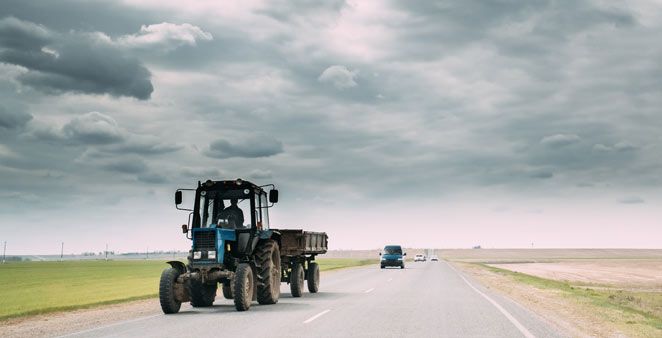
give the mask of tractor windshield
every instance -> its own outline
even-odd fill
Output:
[[[199,208],[198,212],[200,221],[200,227],[206,228],[213,227],[231,229],[237,229],[250,228],[252,222],[250,201],[251,195],[249,189],[235,189],[237,190],[213,191],[201,191],[199,197]]]

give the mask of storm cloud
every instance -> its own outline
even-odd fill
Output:
[[[109,94],[115,96],[128,96],[143,100],[148,99],[153,91],[150,71],[135,58],[130,56],[103,38],[101,34],[76,32],[60,33],[54,32],[45,27],[32,22],[24,21],[11,17],[0,19],[0,61],[24,67],[28,71],[18,76],[19,82],[50,94],[60,94],[67,91],[91,94]]]
[[[198,180],[246,178],[258,184],[275,183],[284,196],[277,212],[283,223],[317,226],[347,247],[379,246],[355,233],[361,229],[399,236],[401,209],[421,219],[407,222],[411,234],[427,233],[432,225],[449,240],[445,245],[468,246],[480,238],[497,246],[528,244],[545,229],[552,229],[540,245],[561,246],[572,237],[576,246],[616,244],[596,241],[595,231],[608,221],[613,235],[621,222],[630,224],[633,210],[647,211],[634,231],[619,234],[634,246],[659,245],[636,234],[656,232],[662,179],[660,126],[662,122],[662,57],[660,4],[650,1],[604,3],[592,0],[566,1],[444,2],[332,1],[320,6],[305,1],[287,2],[260,1],[229,6],[211,1],[192,5],[179,1],[51,2],[6,0],[0,6],[0,82],[3,109],[0,113],[0,173],[4,191],[0,198],[3,224],[26,222],[18,196],[44,202],[39,208],[57,210],[66,202],[92,206],[100,214],[116,216],[133,209],[151,210],[164,217],[135,222],[163,224],[179,216],[171,211],[173,187],[194,187]],[[431,240],[411,239],[412,245],[438,245]],[[127,222],[113,219],[119,230],[131,231]],[[148,231],[163,231],[155,226],[144,225]],[[562,236],[564,229],[573,230],[573,236]],[[462,229],[473,229],[459,240]],[[583,236],[577,231],[595,226]],[[334,205],[332,215],[322,206]]]

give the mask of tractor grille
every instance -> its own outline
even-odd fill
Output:
[[[216,245],[216,231],[196,231],[194,234],[194,250],[211,249],[215,249]]]

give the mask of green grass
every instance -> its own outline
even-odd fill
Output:
[[[158,296],[158,283],[162,270],[169,266],[162,261],[65,261],[63,262],[13,262],[0,265],[0,320],[14,317],[78,309],[142,299],[154,298]],[[317,259],[321,271],[378,263],[377,259],[362,260],[358,259]]]
[[[512,271],[489,266],[481,263],[469,263],[478,265],[483,268],[499,274],[511,277],[514,281],[530,285],[540,289],[546,289],[562,291],[561,295],[572,299],[577,302],[610,310],[614,310],[622,314],[618,320],[623,322],[619,324],[629,325],[637,323],[652,327],[658,330],[662,330],[662,293],[646,292],[603,290],[599,290],[582,287],[575,287],[565,282],[552,280]]]

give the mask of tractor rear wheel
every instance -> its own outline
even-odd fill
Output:
[[[290,275],[290,285],[291,293],[293,297],[301,297],[303,292],[304,280],[304,269],[302,263],[295,263],[292,267]]]
[[[254,281],[252,267],[247,263],[242,263],[237,266],[235,273],[234,286],[234,303],[237,311],[245,311],[249,309],[253,298]]]
[[[258,277],[257,294],[257,299],[259,304],[274,304],[278,302],[280,294],[281,267],[279,247],[276,241],[272,240],[267,240],[259,243],[255,253],[256,262],[259,266],[257,270]]]
[[[181,302],[178,302],[175,297],[174,288],[176,281],[180,274],[179,270],[172,268],[163,270],[160,280],[159,287],[159,296],[160,304],[162,309],[165,314],[171,314],[176,313],[180,310]]]
[[[317,293],[319,290],[320,279],[319,272],[319,267],[317,263],[311,262],[309,265],[307,276],[307,284],[309,292],[313,293]]]
[[[233,284],[230,280],[229,282],[224,282],[223,285],[222,290],[224,298],[229,299],[233,299],[234,289]]]
[[[189,279],[189,290],[191,298],[191,302],[190,302],[193,307],[207,307],[212,306],[216,296],[217,286],[218,286],[216,282],[214,285],[208,285],[201,282],[197,280]]]

